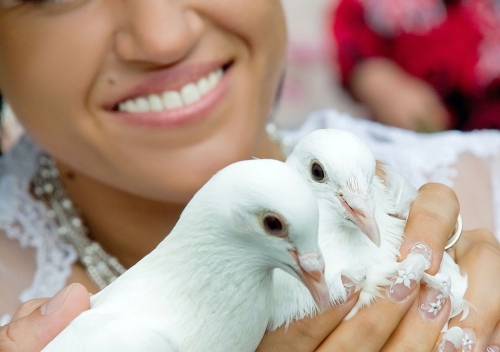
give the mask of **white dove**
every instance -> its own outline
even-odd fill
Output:
[[[328,291],[324,279],[324,261],[317,243],[318,217],[317,201],[309,188],[299,176],[285,164],[274,160],[252,160],[235,163],[221,170],[200,189],[186,207],[174,229],[152,252],[103,290],[91,298],[91,309],[81,314],[42,351],[49,352],[136,351],[255,351],[264,333],[271,312],[273,275],[274,268],[279,268],[303,282],[308,288],[320,308],[328,307]]]
[[[300,140],[288,158],[286,163],[296,170],[308,183],[317,197],[320,211],[319,242],[325,257],[325,277],[330,290],[331,302],[335,304],[344,300],[348,296],[340,276],[347,277],[351,282],[350,290],[361,290],[359,300],[346,318],[350,318],[362,307],[369,304],[380,296],[380,289],[391,284],[390,279],[397,273],[401,274],[401,280],[398,284],[409,284],[410,278],[418,282],[431,262],[419,252],[409,254],[405,261],[398,263],[399,250],[404,234],[405,220],[393,215],[406,212],[396,206],[409,206],[414,198],[410,201],[406,192],[396,203],[397,191],[389,191],[382,180],[375,174],[376,166],[375,158],[365,143],[351,133],[339,130],[316,130]],[[316,307],[305,291],[277,269],[275,280],[275,309],[268,328],[272,330],[295,319],[299,319],[315,313]],[[433,283],[440,284],[439,289],[443,290],[443,281],[449,285],[448,277],[438,277]],[[398,186],[406,186],[397,181],[397,175],[393,174],[391,181]]]

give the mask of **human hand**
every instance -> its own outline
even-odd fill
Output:
[[[389,125],[420,132],[434,132],[449,129],[450,119],[449,114],[437,92],[427,83],[410,75],[389,60],[383,59],[371,59],[363,62],[354,70],[351,85],[353,91],[357,98],[369,108],[376,121]]]
[[[90,308],[89,294],[83,285],[79,284],[71,284],[57,293],[53,298],[43,298],[31,300],[23,304],[14,315],[10,323],[0,328],[0,352],[37,352],[41,350],[60,333],[63,329],[67,327],[71,321],[84,311]]]
[[[469,347],[464,346],[463,352],[476,351],[483,351],[492,352],[499,351],[500,343],[500,245],[492,233],[486,230],[477,230],[473,231],[465,231],[450,253],[455,259],[464,272],[468,274],[468,287],[465,297],[472,306],[468,317],[460,322],[460,316],[453,318],[449,326],[458,326],[466,330],[469,335],[471,342],[476,342]]]
[[[400,303],[390,300],[384,296],[376,303],[362,309],[351,320],[341,321],[355,303],[355,297],[343,307],[336,307],[318,316],[297,322],[290,327],[286,333],[284,327],[272,333],[267,333],[257,351],[292,352],[329,351],[430,351],[434,346],[442,328],[446,322],[450,307],[447,301],[437,318],[431,322],[423,320],[418,310],[420,290],[418,282],[409,293],[407,298]],[[405,240],[401,247],[401,254],[403,260],[416,242],[426,242],[432,251],[431,267],[426,271],[431,274],[437,273],[447,239],[453,231],[459,211],[459,206],[455,193],[448,187],[438,184],[426,184],[420,190],[417,198],[412,204],[405,232]]]

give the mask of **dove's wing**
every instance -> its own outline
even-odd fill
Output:
[[[168,334],[165,319],[137,316],[132,317],[121,313],[100,312],[96,310],[91,310],[83,313],[77,318],[42,351],[45,352],[98,352],[138,352],[142,351],[155,352],[178,352],[179,348],[173,338]]]
[[[411,204],[417,196],[418,191],[409,181],[393,168],[384,164],[380,166],[385,173],[384,182],[387,188],[388,193],[395,203],[394,203],[399,212],[399,213],[393,215],[399,215],[406,219]]]

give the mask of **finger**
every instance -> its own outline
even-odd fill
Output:
[[[43,305],[43,304],[49,300],[49,298],[41,298],[39,299],[35,299],[28,301],[21,305],[21,306],[12,317],[11,321],[15,321],[20,319],[30,314],[36,309]]]
[[[432,350],[439,335],[442,329],[448,320],[451,308],[449,299],[444,299],[445,295],[441,292],[432,288],[424,286],[420,292],[419,298],[415,300],[412,306],[403,318],[398,326],[382,349],[383,352],[395,351],[402,352],[406,351],[419,352],[419,351],[426,352]]]
[[[468,288],[465,295],[465,299],[472,305],[469,315],[464,320],[460,321],[461,315],[454,318],[450,321],[450,326],[456,326],[473,330],[469,337],[471,341],[475,345],[474,350],[479,351],[484,351],[492,338],[495,326],[497,325],[500,315],[500,302],[499,298],[500,286],[500,253],[499,246],[492,234],[485,230],[477,230],[473,231],[464,231],[460,240],[457,244],[455,250],[457,261],[464,272],[468,274]]]
[[[497,323],[497,324],[491,337],[487,347],[486,352],[500,352],[500,323]]]
[[[422,186],[419,190],[418,196],[412,204],[411,207],[405,230],[405,239],[400,249],[403,260],[417,242],[424,242],[429,246],[432,252],[431,262],[431,266],[426,272],[433,275],[438,272],[445,246],[447,241],[454,229],[459,212],[459,204],[455,192],[450,188],[444,185],[436,183],[429,183]]]
[[[319,315],[312,317],[307,317],[299,321],[295,321],[290,324],[288,328],[283,327],[271,332],[266,332],[256,352],[270,351],[277,352],[287,352],[314,351],[331,332],[338,326],[353,307],[357,300],[359,295],[355,294],[348,298],[347,302],[340,306],[336,306]]]
[[[77,316],[82,312],[88,309],[90,305],[88,293],[84,286],[79,284],[72,284],[61,291],[41,306],[33,310],[30,314],[8,324],[0,328],[0,352],[29,352],[40,351],[51,341]]]
[[[339,325],[325,340],[317,350],[319,352],[353,351],[362,352],[371,352],[379,351],[386,342],[409,308],[414,302],[419,292],[419,285],[417,284],[404,301],[399,303],[392,301],[385,297],[381,298],[375,303],[367,307],[360,309],[355,316]]]
[[[463,336],[463,330],[453,327],[446,330],[446,332],[440,334],[438,340],[435,345],[433,351],[436,352],[453,352],[458,351],[462,352]]]

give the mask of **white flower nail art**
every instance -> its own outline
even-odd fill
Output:
[[[398,274],[399,276],[394,283],[395,284],[399,284],[403,283],[406,287],[410,288],[410,280],[416,280],[416,276],[411,270],[411,266],[408,270],[402,269],[398,270]]]
[[[423,304],[421,305],[421,309],[425,310],[430,313],[434,315],[434,318],[438,314],[442,307],[446,299],[446,298],[443,294],[439,294],[436,298],[436,302],[432,302],[428,304]]]
[[[462,343],[462,351],[465,352],[470,352],[472,351],[475,344],[476,340],[475,334],[469,329],[464,329],[464,335]]]

